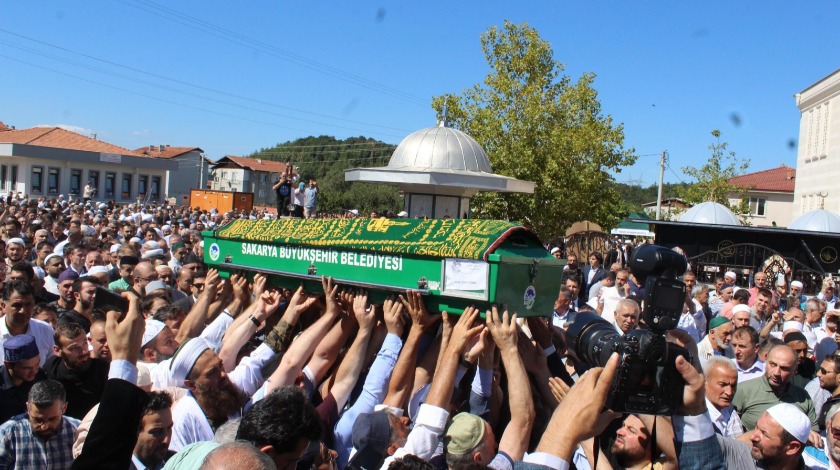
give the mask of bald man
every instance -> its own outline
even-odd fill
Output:
[[[776,345],[768,352],[764,376],[743,382],[739,386],[732,402],[739,414],[746,431],[752,431],[763,414],[771,407],[781,402],[793,404],[805,413],[810,418],[812,430],[817,430],[816,414],[813,403],[808,393],[803,388],[793,384],[792,379],[796,372],[798,364],[798,356],[792,348],[786,345]]]

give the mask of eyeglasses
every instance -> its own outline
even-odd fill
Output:
[[[192,287],[196,288],[200,290],[203,290],[205,286],[205,284],[203,283],[194,283],[193,282]]]

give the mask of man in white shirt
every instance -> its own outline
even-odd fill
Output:
[[[705,369],[705,380],[706,386],[705,391],[707,408],[716,433],[725,437],[736,438],[743,434],[743,426],[738,415],[731,403],[736,391],[738,382],[738,370],[731,360],[716,355],[707,361]]]
[[[760,348],[758,332],[748,325],[734,329],[733,335],[731,343],[734,355],[734,360],[738,373],[738,382],[740,383],[755,378],[764,376],[765,363],[757,356]]]
[[[561,286],[558,296],[555,302],[552,317],[552,324],[559,328],[564,328],[567,323],[573,321],[575,311],[572,307],[572,299],[574,295],[570,288],[565,286]]]
[[[730,320],[725,317],[714,317],[710,323],[710,328],[709,333],[698,345],[698,354],[701,364],[705,370],[707,361],[715,356],[722,356],[731,360],[734,356],[731,346],[732,334],[734,330],[734,326]]]
[[[614,286],[606,287],[601,288],[599,298],[598,308],[603,319],[612,322],[614,319],[615,309],[619,301],[627,296],[628,286],[627,282],[629,278],[629,272],[622,269],[615,272],[615,281]]]
[[[804,309],[805,319],[802,332],[806,337],[808,341],[808,345],[811,350],[815,348],[818,342],[827,336],[826,332],[822,326],[822,319],[826,312],[825,302],[814,298],[805,302]]]
[[[24,334],[32,335],[36,341],[40,356],[39,367],[43,367],[46,360],[54,355],[54,330],[50,325],[39,320],[31,319],[34,307],[34,297],[32,289],[28,282],[20,280],[13,280],[6,283],[4,287],[0,304],[4,316],[0,321],[0,351],[4,342],[13,336]]]

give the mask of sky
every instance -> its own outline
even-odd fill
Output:
[[[836,33],[838,1],[790,2],[665,2],[484,1],[480,2],[335,2],[227,1],[93,0],[81,2],[3,2],[0,30],[0,121],[20,129],[40,125],[59,125],[133,150],[148,145],[199,146],[212,161],[227,155],[247,155],[259,149],[309,135],[364,136],[395,144],[412,132],[436,124],[431,97],[461,91],[481,81],[489,71],[480,46],[480,35],[493,25],[526,22],[553,46],[554,56],[573,80],[586,72],[594,73],[603,113],[624,126],[625,146],[640,156],[635,164],[615,175],[616,181],[652,185],[658,180],[659,154],[669,152],[665,182],[690,181],[681,168],[701,165],[708,157],[714,128],[739,158],[750,159],[750,172],[796,163],[800,115],[793,96],[839,68],[840,35]]]

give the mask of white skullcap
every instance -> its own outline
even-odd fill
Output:
[[[158,320],[150,319],[145,320],[145,328],[142,341],[141,347],[145,347],[148,343],[155,339],[158,334],[166,327],[165,323]]]
[[[139,387],[151,386],[152,382],[150,373],[149,369],[145,366],[138,364],[137,367],[137,381],[136,385]]]
[[[160,228],[156,228],[154,229],[158,236],[158,237],[162,237],[163,235],[162,230]]]
[[[118,243],[116,244],[111,245],[110,250],[109,250],[111,254],[116,253],[122,245]]]
[[[131,243],[135,243],[139,244],[141,243],[141,239],[137,237],[133,237],[128,241]]]
[[[769,408],[766,412],[780,425],[798,441],[803,444],[807,442],[810,435],[810,420],[806,414],[801,411],[798,407],[788,403],[780,403]]]
[[[147,250],[143,253],[142,258],[147,259],[155,256],[159,256],[164,254],[164,250],[159,248],[157,249],[151,249]]]
[[[61,259],[63,259],[63,257],[61,254],[55,253],[50,253],[45,259],[45,264],[49,262],[52,258],[57,257]]]
[[[734,279],[737,279],[737,277],[736,273],[731,271],[727,271],[724,275],[724,277],[730,277]]]
[[[192,338],[181,345],[176,351],[174,356],[170,365],[170,373],[171,377],[178,386],[182,386],[189,373],[203,352],[211,348],[203,338]]]
[[[157,241],[151,240],[144,243],[143,248],[147,250],[160,249],[161,247],[160,245]]]
[[[10,238],[7,242],[6,241],[7,245],[12,244],[18,244],[25,247],[25,242],[20,238],[16,238],[18,237],[14,238]]]
[[[740,304],[733,307],[732,312],[734,314],[740,312],[750,312],[750,308],[748,305],[744,304]]]
[[[785,321],[783,324],[783,328],[782,332],[787,331],[790,329],[794,329],[801,332],[803,331],[803,324],[798,321],[794,320],[790,320],[792,321]]]
[[[93,275],[103,273],[108,274],[109,272],[107,268],[104,266],[98,265],[92,267],[87,271],[87,275]]]
[[[147,296],[154,292],[158,290],[165,290],[166,286],[165,282],[160,280],[156,280],[148,283],[145,287],[145,292]]]
[[[559,247],[555,247],[550,250],[550,254],[552,254],[552,255],[561,251]]]
[[[164,231],[171,230],[171,226],[167,224],[168,225],[163,225],[162,230]]]
[[[795,280],[796,281],[792,281],[790,284],[791,287],[796,287],[800,289],[804,288],[803,287],[803,283]]]

